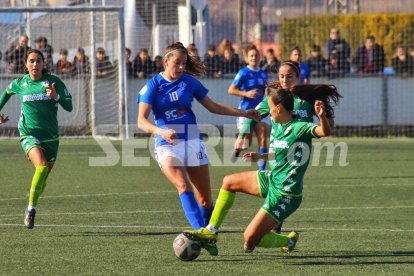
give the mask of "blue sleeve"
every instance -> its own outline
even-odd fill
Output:
[[[208,90],[206,87],[205,88],[201,82],[194,78],[193,84],[194,90],[193,95],[196,100],[199,101],[203,100],[206,95],[207,95],[208,91]]]
[[[155,83],[153,80],[149,80],[146,84],[139,92],[137,98],[137,103],[143,102],[148,104],[152,106],[154,102],[156,93],[157,91]]]
[[[245,77],[245,74],[243,69],[241,69],[237,74],[234,79],[232,83],[234,85],[239,88],[243,85]]]

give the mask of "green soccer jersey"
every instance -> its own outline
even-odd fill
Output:
[[[313,116],[315,115],[314,110],[310,103],[301,99],[294,95],[294,106],[293,113],[295,117],[307,122],[313,122]],[[268,97],[265,97],[263,100],[256,108],[262,118],[269,116],[270,110],[268,103]],[[256,126],[257,122],[251,119],[247,119],[244,124],[242,130],[240,131],[240,135],[246,135],[250,131]]]
[[[269,154],[269,162],[270,172],[269,176],[271,181],[282,194],[288,195],[299,196],[302,194],[303,186],[303,178],[309,163],[310,157],[312,138],[316,137],[313,133],[314,128],[318,125],[298,119],[294,119],[282,125],[272,120],[272,128],[270,137]]]
[[[21,116],[19,120],[18,127],[21,137],[29,136],[33,136],[44,142],[57,140],[59,136],[59,132],[57,118],[58,103],[67,111],[72,111],[72,98],[65,85],[58,77],[47,74],[43,75],[41,79],[36,81],[32,80],[28,74],[13,81],[0,97],[0,111],[12,95],[17,94],[21,104]],[[53,83],[56,83],[56,91],[59,96],[58,102],[46,95],[46,88]]]

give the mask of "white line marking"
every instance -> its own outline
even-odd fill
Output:
[[[156,229],[176,229],[181,231],[189,226],[170,226],[148,225],[77,225],[69,224],[65,225],[57,224],[36,224],[36,228],[99,228],[112,228],[135,229],[143,229],[147,228]],[[317,228],[309,227],[311,228],[301,227],[295,227],[295,230],[300,231],[312,230],[313,231],[359,231],[382,232],[414,232],[414,229],[383,229],[361,228]],[[222,230],[225,231],[243,231],[245,228],[235,227],[223,227]],[[0,223],[0,227],[26,227],[22,224],[14,224]]]

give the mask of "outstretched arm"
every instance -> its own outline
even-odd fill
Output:
[[[260,118],[257,111],[253,109],[247,110],[243,110],[234,108],[225,104],[217,103],[212,100],[207,96],[205,96],[200,102],[204,107],[212,113],[223,115],[235,116],[242,117],[250,118],[256,120],[260,120]]]
[[[73,109],[72,101],[72,97],[63,83],[59,84],[63,86],[58,88],[56,84],[57,83],[53,83],[46,88],[46,95],[50,97],[56,101],[67,111],[71,112]]]

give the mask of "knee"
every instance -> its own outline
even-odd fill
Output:
[[[233,185],[234,187],[233,183],[234,183],[232,175],[228,175],[224,177],[222,182],[222,186],[221,188],[226,190],[229,191],[233,191]]]
[[[183,181],[182,182],[178,182],[174,183],[174,185],[176,188],[179,194],[180,194],[187,191],[191,191],[191,189],[187,183]]]

